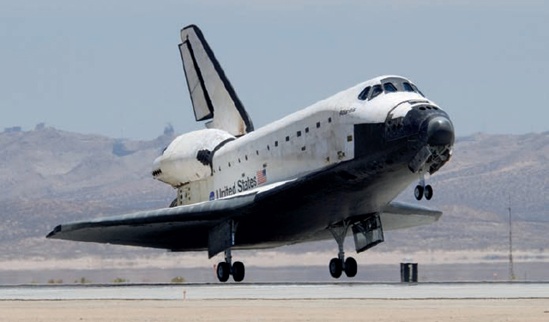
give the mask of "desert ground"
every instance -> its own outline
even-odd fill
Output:
[[[422,300],[382,300],[358,299],[341,300],[166,300],[94,300],[32,301],[0,301],[0,310],[3,321],[23,322],[106,321],[236,321],[410,321],[549,321],[549,299],[475,299],[441,300],[434,299]]]

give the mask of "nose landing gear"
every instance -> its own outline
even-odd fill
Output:
[[[431,200],[433,196],[433,189],[431,185],[425,185],[425,181],[423,177],[420,179],[420,183],[416,186],[414,191],[414,195],[417,200],[421,200],[424,196],[426,200]]]

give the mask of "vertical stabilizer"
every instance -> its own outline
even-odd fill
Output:
[[[224,130],[235,136],[241,136],[254,130],[252,122],[221,67],[199,28],[193,24],[181,29],[181,36],[182,42],[179,47],[187,83],[193,106],[196,121],[213,120],[207,123],[207,127]]]

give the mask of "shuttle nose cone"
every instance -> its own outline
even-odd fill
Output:
[[[450,120],[443,116],[437,116],[430,120],[429,120],[427,128],[427,142],[431,145],[446,145],[454,143],[454,129],[452,124]]]

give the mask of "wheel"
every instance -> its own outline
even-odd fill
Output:
[[[348,257],[345,261],[344,270],[347,277],[351,278],[357,275],[357,264],[356,260],[352,257]]]
[[[229,279],[230,273],[230,266],[228,263],[224,262],[220,262],[217,266],[217,276],[219,281],[221,282],[225,282]]]
[[[338,258],[332,258],[329,264],[329,268],[331,276],[334,278],[339,278],[342,274],[343,268],[342,261]]]
[[[433,196],[433,189],[431,185],[429,185],[425,186],[425,188],[424,195],[427,200],[431,200],[431,199]]]
[[[243,263],[238,261],[237,261],[233,263],[232,272],[233,278],[235,282],[240,282],[244,279],[245,275],[245,267]]]
[[[417,185],[414,191],[415,198],[418,200],[421,200],[423,196],[424,189],[423,186]]]

